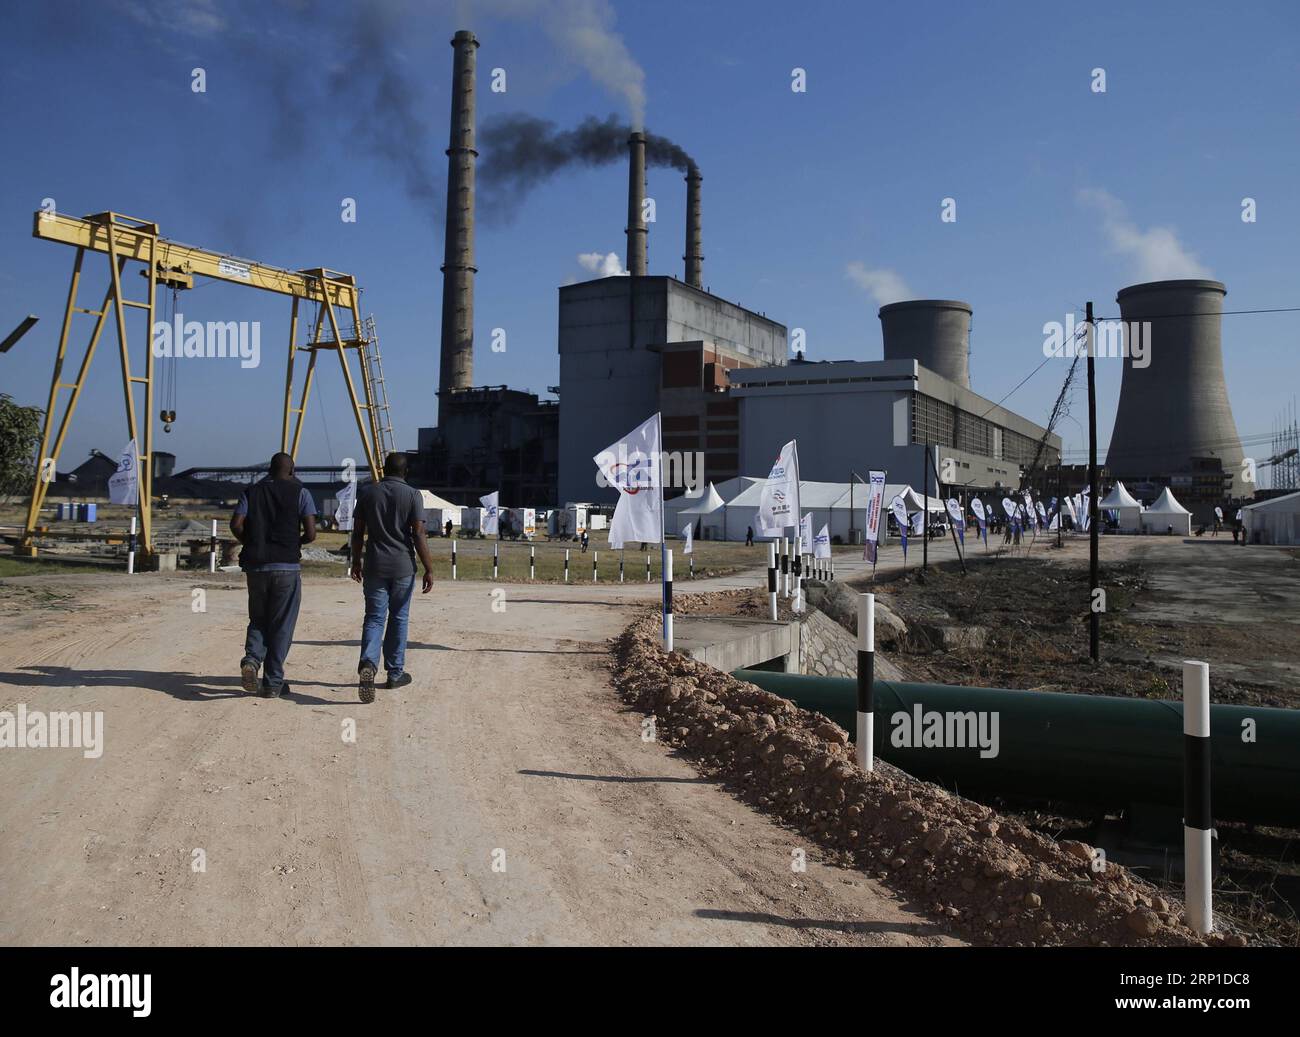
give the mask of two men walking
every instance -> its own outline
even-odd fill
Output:
[[[301,600],[301,547],[316,540],[315,505],[311,495],[294,476],[294,462],[288,454],[278,452],[271,460],[268,476],[241,495],[229,527],[243,546],[239,562],[247,578],[249,620],[240,671],[243,690],[270,698],[290,693],[283,666],[293,641]],[[387,673],[386,688],[397,688],[412,683],[404,668],[410,605],[415,583],[415,558],[418,553],[424,568],[422,592],[432,590],[432,560],[426,540],[422,496],[405,482],[407,457],[393,452],[385,460],[383,480],[362,486],[357,496],[351,542],[351,578],[363,585],[365,607],[358,672],[360,701],[369,703],[375,700],[375,676],[382,661]]]

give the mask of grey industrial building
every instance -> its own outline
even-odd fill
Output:
[[[593,456],[656,412],[661,412],[665,451],[703,452],[706,477],[717,482],[742,473],[739,423],[735,401],[728,399],[728,373],[785,362],[787,327],[669,276],[608,277],[560,288],[558,343],[562,397],[559,420],[559,500],[613,500],[616,490],[596,487]]]
[[[741,469],[747,474],[765,474],[787,440],[798,439],[801,478],[829,482],[852,480],[854,471],[865,479],[868,468],[886,470],[889,481],[937,491],[933,470],[926,474],[925,445],[935,446],[936,469],[946,477],[944,461],[953,460],[950,486],[982,491],[1019,489],[1022,472],[1038,461],[1039,465],[1059,462],[1061,442],[1057,435],[1048,435],[1040,453],[1045,429],[925,367],[915,359],[888,359],[879,361],[792,362],[787,366],[730,371],[731,397],[738,400],[742,443]]]

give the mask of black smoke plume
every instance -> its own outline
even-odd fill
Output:
[[[477,170],[480,211],[487,216],[509,217],[530,190],[570,166],[598,167],[627,161],[631,125],[611,115],[601,120],[591,115],[575,128],[560,131],[553,122],[522,114],[500,116],[486,122],[478,135],[479,164]],[[687,172],[696,167],[693,158],[680,146],[663,136],[646,132],[646,166],[668,167]]]

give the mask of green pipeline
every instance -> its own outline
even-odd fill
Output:
[[[873,693],[875,755],[916,776],[958,791],[1124,807],[1137,803],[1163,805],[1180,813],[1183,800],[1183,748],[1182,707],[1180,702],[876,680]],[[1300,827],[1300,710],[1214,704],[1211,708],[1213,814],[1216,819]],[[852,733],[856,727],[856,680],[741,669],[733,675],[836,721]],[[946,737],[924,744],[926,730],[936,737],[941,725]],[[964,747],[953,736],[962,732],[968,736]],[[988,749],[996,730],[996,756]],[[978,744],[983,722],[984,749]]]

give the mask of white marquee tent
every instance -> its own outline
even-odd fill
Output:
[[[1167,486],[1160,497],[1141,514],[1141,524],[1143,529],[1153,533],[1164,534],[1172,530],[1173,535],[1186,536],[1190,535],[1192,513],[1178,502]]]
[[[1285,495],[1242,507],[1243,524],[1246,531],[1248,542],[1277,545],[1300,545],[1300,492]]]
[[[1119,516],[1119,529],[1125,531],[1137,531],[1142,527],[1141,517],[1144,507],[1127,491],[1122,482],[1117,481],[1111,491],[1097,504],[1101,511],[1112,510],[1117,511]]]

